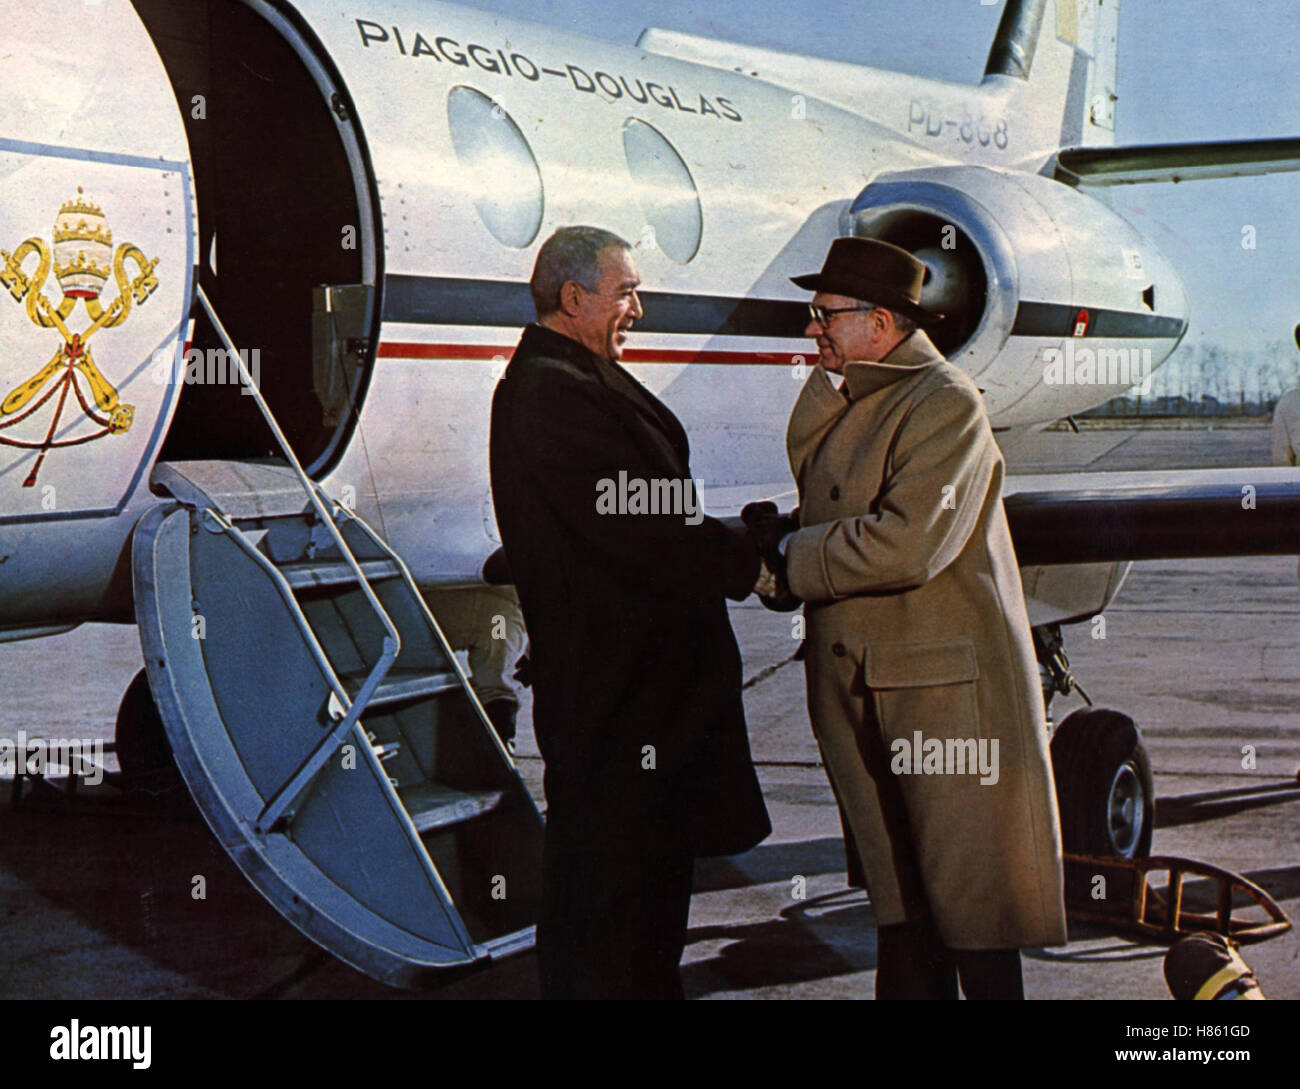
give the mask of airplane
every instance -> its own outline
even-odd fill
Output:
[[[1114,144],[1117,0],[1007,0],[981,83],[968,86],[654,29],[627,47],[448,4],[410,0],[90,0],[80,5],[37,1],[10,12],[0,83],[6,101],[0,155],[0,641],[42,637],[91,621],[138,625],[146,666],[125,695],[117,726],[122,764],[150,729],[163,734],[199,810],[248,879],[303,933],[373,978],[407,986],[528,948],[537,892],[542,819],[434,618],[438,592],[504,579],[487,474],[488,402],[521,327],[533,317],[527,282],[538,244],[558,225],[595,222],[635,241],[645,315],[623,361],[683,419],[710,512],[733,517],[748,500],[792,495],[782,433],[811,357],[805,296],[787,278],[819,265],[832,238],[855,233],[898,243],[927,262],[923,305],[947,313],[936,343],[978,382],[1003,447],[1128,389],[1132,365],[1159,366],[1188,329],[1186,294],[1171,262],[1094,192],[1141,181],[1244,176],[1298,168],[1300,138],[1131,147]],[[1249,519],[1240,472],[1103,474],[1009,480],[1006,501],[1049,698],[1071,686],[1059,630],[1103,612],[1135,559],[1293,553],[1300,492],[1293,472],[1252,469]],[[1057,724],[1053,748],[1067,849],[1137,858],[1149,850],[1154,802],[1149,761],[1131,718],[1093,708]]]

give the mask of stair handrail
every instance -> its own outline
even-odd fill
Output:
[[[334,692],[345,692],[346,714],[325,740],[346,737],[400,652],[401,640],[397,627],[376,596],[357,559],[338,527],[332,512],[327,509],[314,481],[309,477],[276,420],[259,388],[201,285],[196,285],[197,296],[226,351],[237,367],[242,380],[316,511],[346,563],[351,567],[366,600],[385,630],[380,656],[353,699],[348,697],[333,665],[326,660]],[[304,761],[290,778],[267,802],[256,823],[261,830],[269,829],[279,821],[300,793],[325,764],[337,746],[323,743]],[[314,639],[309,624],[300,609],[294,619],[301,630]]]
[[[412,600],[417,606],[429,630],[435,634],[439,644],[451,667],[459,678],[462,688],[470,697],[487,727],[487,733],[503,757],[514,767],[514,756],[491,725],[478,695],[443,631],[428,605],[404,559],[363,518],[344,506],[341,515],[341,521],[356,526],[371,544],[397,566],[401,579],[410,592]]]

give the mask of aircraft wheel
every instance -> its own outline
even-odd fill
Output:
[[[140,786],[156,794],[182,788],[183,782],[174,761],[163,723],[151,691],[146,672],[143,668],[133,678],[121,701],[116,721],[115,740],[118,761],[127,786]]]
[[[1134,721],[1127,715],[1109,709],[1091,708],[1073,712],[1057,727],[1050,744],[1060,815],[1064,851],[1069,853],[1130,858],[1149,855],[1154,825],[1154,789],[1150,762]]]

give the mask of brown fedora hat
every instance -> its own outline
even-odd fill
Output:
[[[923,262],[902,248],[876,239],[857,237],[839,237],[832,242],[821,271],[791,278],[792,282],[805,289],[853,298],[897,311],[922,325],[930,325],[942,320],[944,316],[922,308],[919,304],[926,268]]]

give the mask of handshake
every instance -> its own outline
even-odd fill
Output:
[[[754,590],[768,609],[781,612],[790,612],[802,603],[790,590],[786,577],[786,560],[777,547],[785,535],[798,529],[797,508],[788,515],[780,514],[775,503],[768,501],[748,503],[741,511],[741,518],[761,558],[760,574]]]

